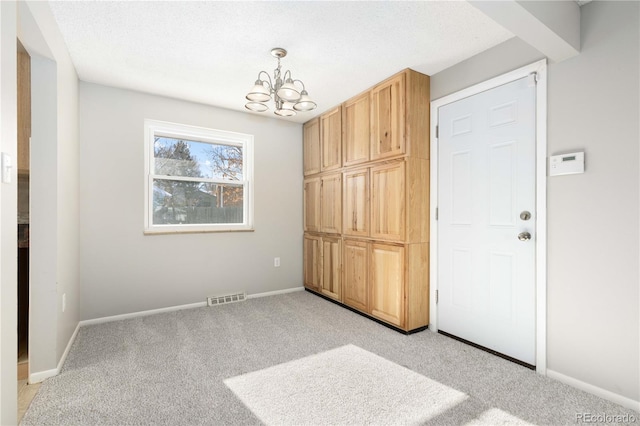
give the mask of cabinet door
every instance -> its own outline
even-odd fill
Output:
[[[304,231],[320,232],[320,224],[321,214],[320,210],[321,192],[321,182],[320,178],[304,179]]]
[[[370,94],[369,92],[348,101],[343,106],[343,155],[344,165],[348,166],[365,162],[369,160],[370,152]]]
[[[342,220],[342,176],[340,173],[321,177],[321,196],[320,200],[321,218],[321,232],[330,233],[341,233],[342,228],[341,224]]]
[[[344,283],[343,302],[348,305],[363,312],[369,312],[369,290],[368,286],[369,260],[369,243],[344,239]]]
[[[31,64],[29,54],[24,51],[18,51],[17,58],[17,150],[17,168],[18,174],[29,174],[30,164],[30,148],[31,126]]]
[[[304,167],[304,176],[317,173],[320,173],[320,124],[319,117],[304,124],[303,129]]]
[[[405,90],[405,74],[401,73],[395,77],[384,82],[372,89],[372,112],[371,155],[372,160],[400,155],[404,154],[405,150],[404,132],[405,114],[405,102],[404,98]]]
[[[343,208],[344,212],[343,219],[343,233],[348,235],[359,236],[369,236],[369,168],[344,173],[343,178]]]
[[[322,278],[322,241],[321,237],[308,235],[304,234],[303,252],[304,270],[304,286],[317,291],[320,287]]]
[[[390,323],[399,327],[404,327],[404,323],[405,293],[404,289],[405,275],[405,251],[404,247],[377,243],[372,243],[371,252],[371,315]]]
[[[390,164],[374,167],[371,170],[371,186],[372,198],[371,207],[372,211],[371,218],[372,222],[371,227],[371,236],[375,238],[398,241],[403,241],[405,234],[405,163],[401,161]]]
[[[322,171],[327,171],[341,168],[342,164],[342,145],[341,141],[342,137],[341,108],[339,107],[320,116],[321,130],[321,145],[322,153],[321,157]]]
[[[341,242],[340,238],[322,237],[322,283],[321,292],[325,295],[341,302],[342,286],[342,257]]]

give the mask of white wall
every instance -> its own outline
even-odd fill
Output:
[[[0,183],[0,364],[0,424],[16,424],[17,406],[17,290],[17,174],[14,167],[12,183]],[[16,37],[16,5],[12,2],[0,2],[0,147],[0,151],[11,155],[15,162],[17,150]]]
[[[300,124],[192,103],[82,82],[80,86],[80,144],[81,302],[81,319],[89,319],[205,301],[207,296],[245,290],[250,294],[300,287],[302,283],[302,129]],[[251,134],[255,135],[255,232],[211,233],[168,235],[143,235],[144,181],[144,118]],[[273,259],[281,257],[281,268],[273,268]]]
[[[639,226],[639,130],[638,126],[640,78],[639,4],[635,2],[602,2],[596,1],[581,7],[582,52],[577,57],[549,66],[548,81],[548,155],[574,151],[586,151],[586,174],[548,178],[548,339],[547,365],[550,373],[557,373],[612,394],[619,400],[640,401],[639,300],[640,273]],[[431,77],[431,92],[434,99],[540,59],[541,54],[517,39],[513,39]]]
[[[32,130],[30,196],[31,206],[30,245],[30,380],[39,381],[56,373],[64,352],[79,321],[78,301],[79,285],[78,248],[79,243],[78,182],[78,112],[78,79],[64,42],[47,2],[30,1],[18,3],[18,21],[17,36],[32,57]],[[66,294],[66,310],[62,313],[62,296]]]

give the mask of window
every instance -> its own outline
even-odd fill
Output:
[[[145,119],[145,233],[167,233],[253,230],[253,136],[249,135]]]

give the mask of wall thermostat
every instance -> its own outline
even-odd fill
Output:
[[[564,154],[552,156],[550,158],[550,162],[549,175],[552,176],[584,173],[584,152],[576,152],[574,153]]]

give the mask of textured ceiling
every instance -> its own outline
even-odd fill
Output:
[[[244,111],[244,97],[262,69],[272,74],[277,62],[269,53],[274,46],[288,49],[289,55],[282,60],[283,70],[290,69],[294,77],[303,80],[310,95],[318,104],[318,108],[310,113],[301,113],[287,120],[302,122],[353,96],[402,69],[409,68],[431,75],[514,36],[465,2],[435,1],[332,2],[328,1],[212,1],[192,2],[152,1],[134,2],[112,1],[55,1],[50,4],[81,80],[111,86],[125,88]],[[272,105],[266,115],[274,117]]]

